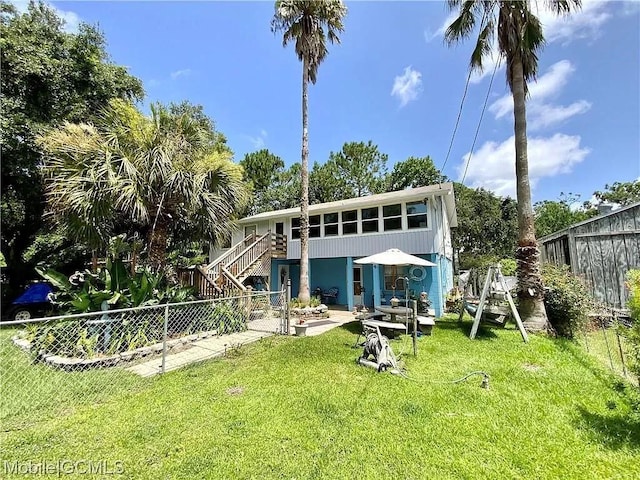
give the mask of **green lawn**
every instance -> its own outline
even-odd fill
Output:
[[[355,323],[317,337],[299,338],[271,338],[233,352],[227,358],[194,366],[144,382],[119,375],[99,402],[80,401],[72,394],[64,407],[45,404],[28,407],[24,414],[8,409],[4,417],[0,443],[4,460],[24,462],[61,459],[122,461],[125,472],[120,478],[292,478],[363,479],[380,477],[398,479],[443,478],[578,478],[640,478],[640,412],[631,408],[637,392],[617,379],[575,344],[535,336],[525,345],[516,330],[482,330],[474,342],[467,338],[470,323],[439,321],[432,336],[419,339],[419,358],[412,358],[409,339],[391,342],[397,354],[404,349],[407,371],[414,381],[359,366],[354,362],[360,351],[351,348],[355,339]],[[491,377],[490,390],[480,388],[480,376],[455,384],[448,382],[475,370],[485,370]],[[0,366],[4,375],[8,357],[14,358],[22,352],[3,350]]]

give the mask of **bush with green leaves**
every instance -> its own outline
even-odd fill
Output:
[[[195,296],[192,288],[171,283],[162,272],[153,272],[147,268],[139,268],[133,275],[120,259],[107,259],[105,267],[98,269],[96,273],[90,271],[78,272],[70,277],[49,268],[36,267],[36,271],[57,289],[54,300],[55,304],[62,313],[87,313],[101,310],[105,300],[111,309],[154,305],[166,303],[175,303],[195,300]]]
[[[640,270],[635,269],[628,272],[626,285],[630,293],[628,302],[628,306],[633,322],[631,328],[625,330],[624,334],[628,340],[629,348],[627,355],[629,358],[629,369],[637,376],[640,385]]]
[[[560,266],[545,264],[542,270],[543,280],[545,287],[544,301],[549,321],[559,336],[572,338],[585,328],[588,321],[588,313],[596,308],[596,304],[583,280],[571,272],[568,266]]]

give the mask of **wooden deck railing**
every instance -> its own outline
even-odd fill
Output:
[[[252,233],[205,267],[198,266],[183,270],[179,272],[181,282],[195,287],[202,298],[210,298],[220,296],[227,288],[244,290],[243,281],[249,276],[260,270],[263,275],[265,270],[268,271],[271,258],[286,258],[287,252],[287,239],[285,235],[268,232],[259,237]]]

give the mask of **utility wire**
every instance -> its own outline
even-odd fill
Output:
[[[455,124],[450,143],[444,162],[440,170],[441,174],[442,174],[450,156],[455,137],[458,127],[467,93],[471,75],[472,75],[472,70],[473,69],[469,68],[469,72],[467,77],[463,94],[461,101],[459,110]],[[485,22],[488,16],[486,9],[481,20],[480,30],[485,27]]]
[[[471,75],[473,70],[469,69],[468,77],[467,77],[465,85],[463,94],[460,105],[452,136],[444,162],[440,170],[441,174],[443,172],[448,160],[451,152],[455,137],[458,127],[467,93]]]
[[[461,183],[464,184],[468,169],[474,150],[480,128],[486,108],[491,90],[495,74],[497,69],[501,62],[499,60],[495,65],[485,99],[484,103],[478,123],[475,133],[468,159],[465,166],[465,170],[462,178]]]

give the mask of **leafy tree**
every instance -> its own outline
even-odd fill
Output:
[[[501,258],[512,256],[516,247],[517,231],[516,201],[508,197],[504,198],[498,197],[492,192],[481,188],[475,189],[467,187],[460,183],[454,182],[454,189],[456,200],[456,208],[458,220],[458,226],[453,232],[453,245],[458,254],[460,261],[460,267],[464,269],[487,263],[483,258],[492,258],[487,262],[492,263]]]
[[[300,163],[294,163],[288,169],[281,172],[276,175],[275,182],[273,186],[265,191],[262,200],[261,204],[257,206],[257,213],[268,211],[285,209],[299,206],[300,202],[301,176],[301,167]]]
[[[310,176],[310,203],[313,204],[323,203],[345,199],[352,198],[349,186],[345,178],[340,175],[336,162],[330,159],[322,165],[315,161]]]
[[[597,199],[601,202],[615,203],[625,206],[636,202],[640,202],[640,180],[628,182],[615,182],[611,185],[605,184],[605,191],[596,191],[594,194]]]
[[[345,184],[347,190],[343,193],[349,196],[342,198],[355,198],[385,192],[386,165],[388,160],[388,155],[381,153],[376,145],[370,141],[366,142],[346,142],[338,153],[331,152],[328,163],[333,164],[336,173]]]
[[[407,160],[396,163],[388,179],[387,191],[396,191],[411,187],[412,188],[431,185],[447,181],[447,177],[438,170],[429,156],[423,157],[415,157],[411,156]]]
[[[131,219],[145,234],[150,264],[157,269],[164,267],[169,237],[177,231],[182,238],[215,240],[228,234],[232,217],[246,204],[247,194],[242,178],[242,169],[231,161],[231,153],[217,146],[215,132],[205,129],[201,120],[190,114],[196,110],[188,108],[182,113],[172,113],[172,109],[159,104],[151,105],[151,117],[145,117],[132,105],[122,101],[113,101],[95,125],[65,123],[62,127],[51,129],[39,140],[46,154],[44,166],[48,205],[52,216],[68,235],[93,247],[104,247],[104,241],[112,236],[119,219]]]
[[[341,0],[318,0],[314,1],[298,0],[277,0],[275,4],[275,13],[271,23],[272,32],[283,32],[283,47],[294,41],[296,55],[303,65],[302,72],[302,128],[301,177],[301,208],[300,235],[301,249],[299,299],[305,304],[310,301],[308,270],[308,242],[309,232],[308,207],[309,203],[308,160],[308,82],[316,83],[318,67],[328,55],[327,39],[332,43],[340,43],[338,34],[344,31],[343,20],[348,10]]]
[[[494,38],[497,38],[498,55],[506,61],[506,79],[512,94],[514,107],[515,161],[519,233],[516,254],[518,262],[518,291],[520,311],[525,325],[529,330],[546,330],[549,324],[544,304],[544,293],[540,268],[540,254],[536,239],[528,169],[526,121],[526,97],[528,93],[527,82],[536,78],[538,66],[538,53],[544,43],[542,24],[531,7],[531,1],[448,0],[451,10],[458,10],[458,17],[450,24],[445,33],[445,39],[450,45],[470,36],[478,24],[480,29],[471,59],[471,68],[482,70],[484,59],[491,54]],[[568,14],[573,7],[580,8],[581,0],[549,0],[546,5],[555,15]]]
[[[244,159],[240,163],[244,171],[243,176],[243,180],[249,183],[253,191],[253,199],[249,207],[249,214],[255,214],[262,204],[265,192],[276,184],[284,170],[284,161],[279,157],[273,154],[266,149],[263,149],[256,152],[246,154]]]
[[[30,2],[26,12],[20,14],[10,3],[0,2],[0,53],[1,57],[0,140],[2,147],[1,178],[1,247],[7,258],[10,282],[16,286],[33,274],[23,265],[22,253],[42,226],[42,216],[44,204],[40,172],[41,154],[35,140],[43,128],[66,120],[77,122],[89,119],[113,98],[139,100],[144,96],[140,81],[129,74],[125,68],[112,63],[107,55],[104,37],[96,27],[81,23],[78,34],[64,32],[64,22],[52,8],[43,3]]]
[[[545,200],[534,204],[535,218],[535,226],[537,234],[542,237],[564,229],[574,224],[590,218],[591,214],[581,208],[572,210],[571,206],[577,201],[579,197],[575,195],[562,193],[558,201]]]

